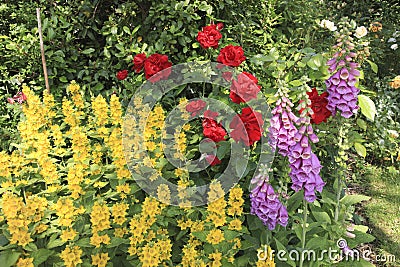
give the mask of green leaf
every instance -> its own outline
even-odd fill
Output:
[[[346,206],[357,204],[355,203],[360,203],[360,202],[369,200],[371,198],[368,196],[356,194],[352,195],[347,195],[343,197],[340,201],[343,205],[348,205]]]
[[[316,221],[321,222],[326,222],[330,224],[331,222],[331,220],[329,214],[327,212],[319,211],[312,211],[313,216],[315,217]]]
[[[31,255],[34,259],[33,263],[34,263],[35,266],[37,266],[46,261],[49,257],[55,253],[54,251],[46,249],[41,248],[36,251],[32,252]]]
[[[367,123],[363,120],[358,118],[356,121],[358,126],[365,131],[367,130]]]
[[[356,150],[359,155],[365,158],[367,153],[366,148],[365,146],[360,143],[354,143],[354,146]]]
[[[130,30],[127,26],[123,26],[123,31],[129,35],[131,34],[130,31]]]
[[[94,48],[89,48],[82,51],[82,53],[86,55],[93,53],[95,50]]]
[[[358,105],[360,106],[362,114],[363,114],[369,119],[374,122],[374,118],[377,113],[375,105],[373,101],[367,96],[363,95],[359,95],[358,98]]]
[[[300,80],[294,80],[289,83],[289,84],[296,87],[301,85],[304,83]]]
[[[10,267],[14,265],[17,261],[21,253],[17,252],[10,251],[6,251],[0,254],[0,258],[1,266],[4,267]]]
[[[366,61],[370,64],[372,70],[376,73],[378,72],[378,68],[377,64],[376,64],[373,62],[367,59]]]

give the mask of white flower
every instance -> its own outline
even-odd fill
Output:
[[[396,39],[394,38],[389,38],[387,42],[396,42]]]
[[[364,37],[367,33],[368,32],[366,28],[367,27],[362,26],[361,27],[357,27],[355,32],[355,36],[358,38],[360,38]]]
[[[397,43],[392,45],[389,47],[393,50],[396,50],[398,48],[398,44]]]
[[[333,24],[335,23],[328,20],[324,20],[326,19],[322,20],[320,24],[319,24],[321,27],[329,29],[330,31],[334,31],[338,28]]]

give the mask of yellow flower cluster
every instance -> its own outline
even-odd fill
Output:
[[[16,264],[16,267],[34,267],[33,260],[35,259],[31,258],[19,258]]]
[[[98,233],[100,232],[107,229],[111,228],[110,221],[110,213],[109,209],[106,204],[101,204],[97,202],[93,205],[90,215],[90,219],[92,231],[92,236],[90,240],[90,244],[95,245],[93,246],[98,247],[102,244],[100,243],[109,244],[110,240],[110,238],[107,234],[101,235]]]
[[[181,260],[182,267],[200,266],[204,266],[206,265],[201,265],[205,263],[199,259],[200,255],[200,251],[196,248],[201,245],[201,242],[193,237],[194,236],[191,236],[187,244],[183,247],[182,252],[182,262]]]
[[[115,224],[122,225],[127,219],[126,220],[127,211],[129,207],[129,205],[125,203],[117,203],[113,205],[112,209],[113,221]]]
[[[11,235],[10,243],[20,245],[24,247],[32,241],[31,236],[29,232],[29,225],[32,223],[36,223],[40,222],[44,215],[44,211],[46,210],[47,206],[47,200],[43,198],[35,196],[31,196],[26,199],[26,204],[24,204],[23,199],[9,192],[8,192],[3,195],[3,200],[2,207],[4,216],[7,221],[9,231]]]
[[[210,259],[213,261],[210,263],[210,267],[221,267],[222,265],[221,261],[222,259],[222,253],[217,251],[213,253],[212,252],[209,256],[209,260]]]
[[[96,131],[99,135],[101,138],[105,138],[108,134],[108,128],[107,130],[106,125],[108,122],[108,105],[106,101],[103,97],[102,95],[98,95],[97,97],[93,99],[91,103],[92,107],[92,110],[95,116],[95,123]]]
[[[227,205],[227,204],[224,198],[224,192],[220,183],[218,182],[212,182],[210,185],[210,189],[208,193],[208,203],[209,201],[207,208],[208,213],[207,217],[207,221],[211,221],[215,226],[216,227],[223,226],[226,222],[226,218],[225,209]]]
[[[50,108],[41,103],[39,97],[34,94],[27,86],[23,86],[23,92],[27,98],[27,105],[23,105],[23,111],[25,115],[25,120],[20,122],[18,128],[24,143],[23,152],[30,154],[30,158],[36,160],[41,168],[40,173],[43,177],[46,183],[51,184],[57,182],[58,178],[56,166],[53,161],[49,156],[51,152],[51,147],[49,139],[49,132],[43,128],[51,122],[51,118],[48,116],[55,116],[50,110]],[[52,102],[49,99],[48,102]]]
[[[271,248],[269,245],[267,248],[267,255],[265,255],[265,251],[264,250],[258,251],[259,260],[256,262],[256,266],[259,267],[275,267],[275,263],[274,260],[273,255],[271,252]]]
[[[154,267],[159,266],[159,265],[162,261],[167,260],[171,257],[172,245],[169,239],[162,239],[155,242],[150,242],[146,244],[138,254],[143,267]]]
[[[85,106],[83,97],[80,91],[80,87],[75,81],[71,81],[71,82],[67,87],[67,91],[71,94],[71,98],[73,102],[75,107],[79,110],[82,110]]]
[[[165,204],[169,204],[171,200],[171,195],[170,190],[167,184],[160,184],[157,189],[157,196],[160,201]]]
[[[214,229],[210,231],[206,238],[207,242],[214,245],[218,244],[223,241],[224,241],[224,236],[223,232],[219,229]]]
[[[72,248],[67,246],[61,253],[60,256],[63,260],[66,267],[75,267],[80,263],[82,263],[81,256],[82,256],[82,252],[81,248],[77,246],[73,246]]]
[[[243,195],[243,190],[238,186],[237,186],[230,189],[228,204],[229,206],[227,212],[228,215],[233,216],[241,216],[243,212],[243,206],[244,202]]]
[[[58,225],[68,227],[70,227],[75,219],[77,215],[81,214],[84,212],[84,208],[80,207],[79,209],[75,207],[73,202],[71,198],[65,197],[66,198],[61,198],[54,204],[53,208],[56,212],[56,214],[59,218],[58,223]]]
[[[117,127],[115,128],[114,128],[107,141],[107,146],[111,149],[112,153],[113,163],[116,168],[116,171],[118,179],[130,178],[131,176],[130,172],[129,171],[126,166],[126,162],[122,143],[121,141],[122,137],[121,128]]]
[[[112,94],[111,96],[110,103],[110,119],[112,124],[115,125],[122,125],[122,120],[123,116],[122,113],[122,109],[120,101],[117,95],[116,94]]]
[[[136,247],[143,243],[146,238],[146,233],[151,235],[149,230],[152,225],[156,222],[156,216],[160,214],[162,210],[162,207],[160,207],[160,203],[155,199],[150,197],[146,197],[146,198],[143,202],[142,206],[142,210],[140,216],[133,218],[130,222],[130,232],[132,236],[130,238],[130,246],[128,250],[130,255],[136,255],[138,252]],[[149,240],[146,241],[150,241],[152,238]]]
[[[111,258],[108,255],[108,253],[100,253],[91,256],[92,260],[92,265],[99,267],[104,267],[106,266],[108,261]]]

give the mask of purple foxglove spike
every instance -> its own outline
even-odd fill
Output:
[[[275,193],[273,187],[269,184],[265,183],[266,185],[266,191],[268,198],[269,200],[270,198],[268,197],[272,196],[275,196]]]
[[[275,223],[273,222],[267,222],[266,224],[268,228],[270,231],[274,230],[276,226],[276,221]]]
[[[339,52],[336,52],[333,56],[333,58],[335,58],[339,57]]]
[[[260,188],[260,192],[265,192],[267,196],[269,194],[268,190],[270,190],[270,185],[268,183],[264,182],[261,186]]]
[[[284,96],[282,97],[282,101],[286,103],[289,102],[290,102],[288,98]]]
[[[338,63],[338,67],[342,67],[346,65],[346,62],[344,60],[340,60]]]
[[[316,143],[319,142],[318,136],[314,133],[313,132],[310,136],[309,134],[309,137],[312,143]]]
[[[351,88],[346,85],[348,84],[343,85],[345,86],[338,86],[337,88],[337,92],[342,95],[343,94],[351,93]]]
[[[313,169],[312,166],[313,165],[304,165],[304,163],[301,169],[305,172],[305,173],[309,175]]]
[[[349,76],[349,72],[347,68],[343,67],[340,71],[340,78],[344,80],[346,80]]]
[[[346,57],[345,55],[345,59],[347,62],[351,62],[352,61],[352,57],[348,55]]]
[[[347,103],[341,103],[337,105],[337,107],[340,111],[344,112],[351,111],[349,105],[348,107]]]

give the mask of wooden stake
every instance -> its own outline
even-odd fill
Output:
[[[41,20],[40,15],[40,8],[38,8],[36,9],[37,13],[38,26],[40,42],[41,54],[43,70],[44,71],[45,85],[48,93],[50,94],[50,89],[48,79],[47,69],[46,64],[44,48],[42,32]]]

